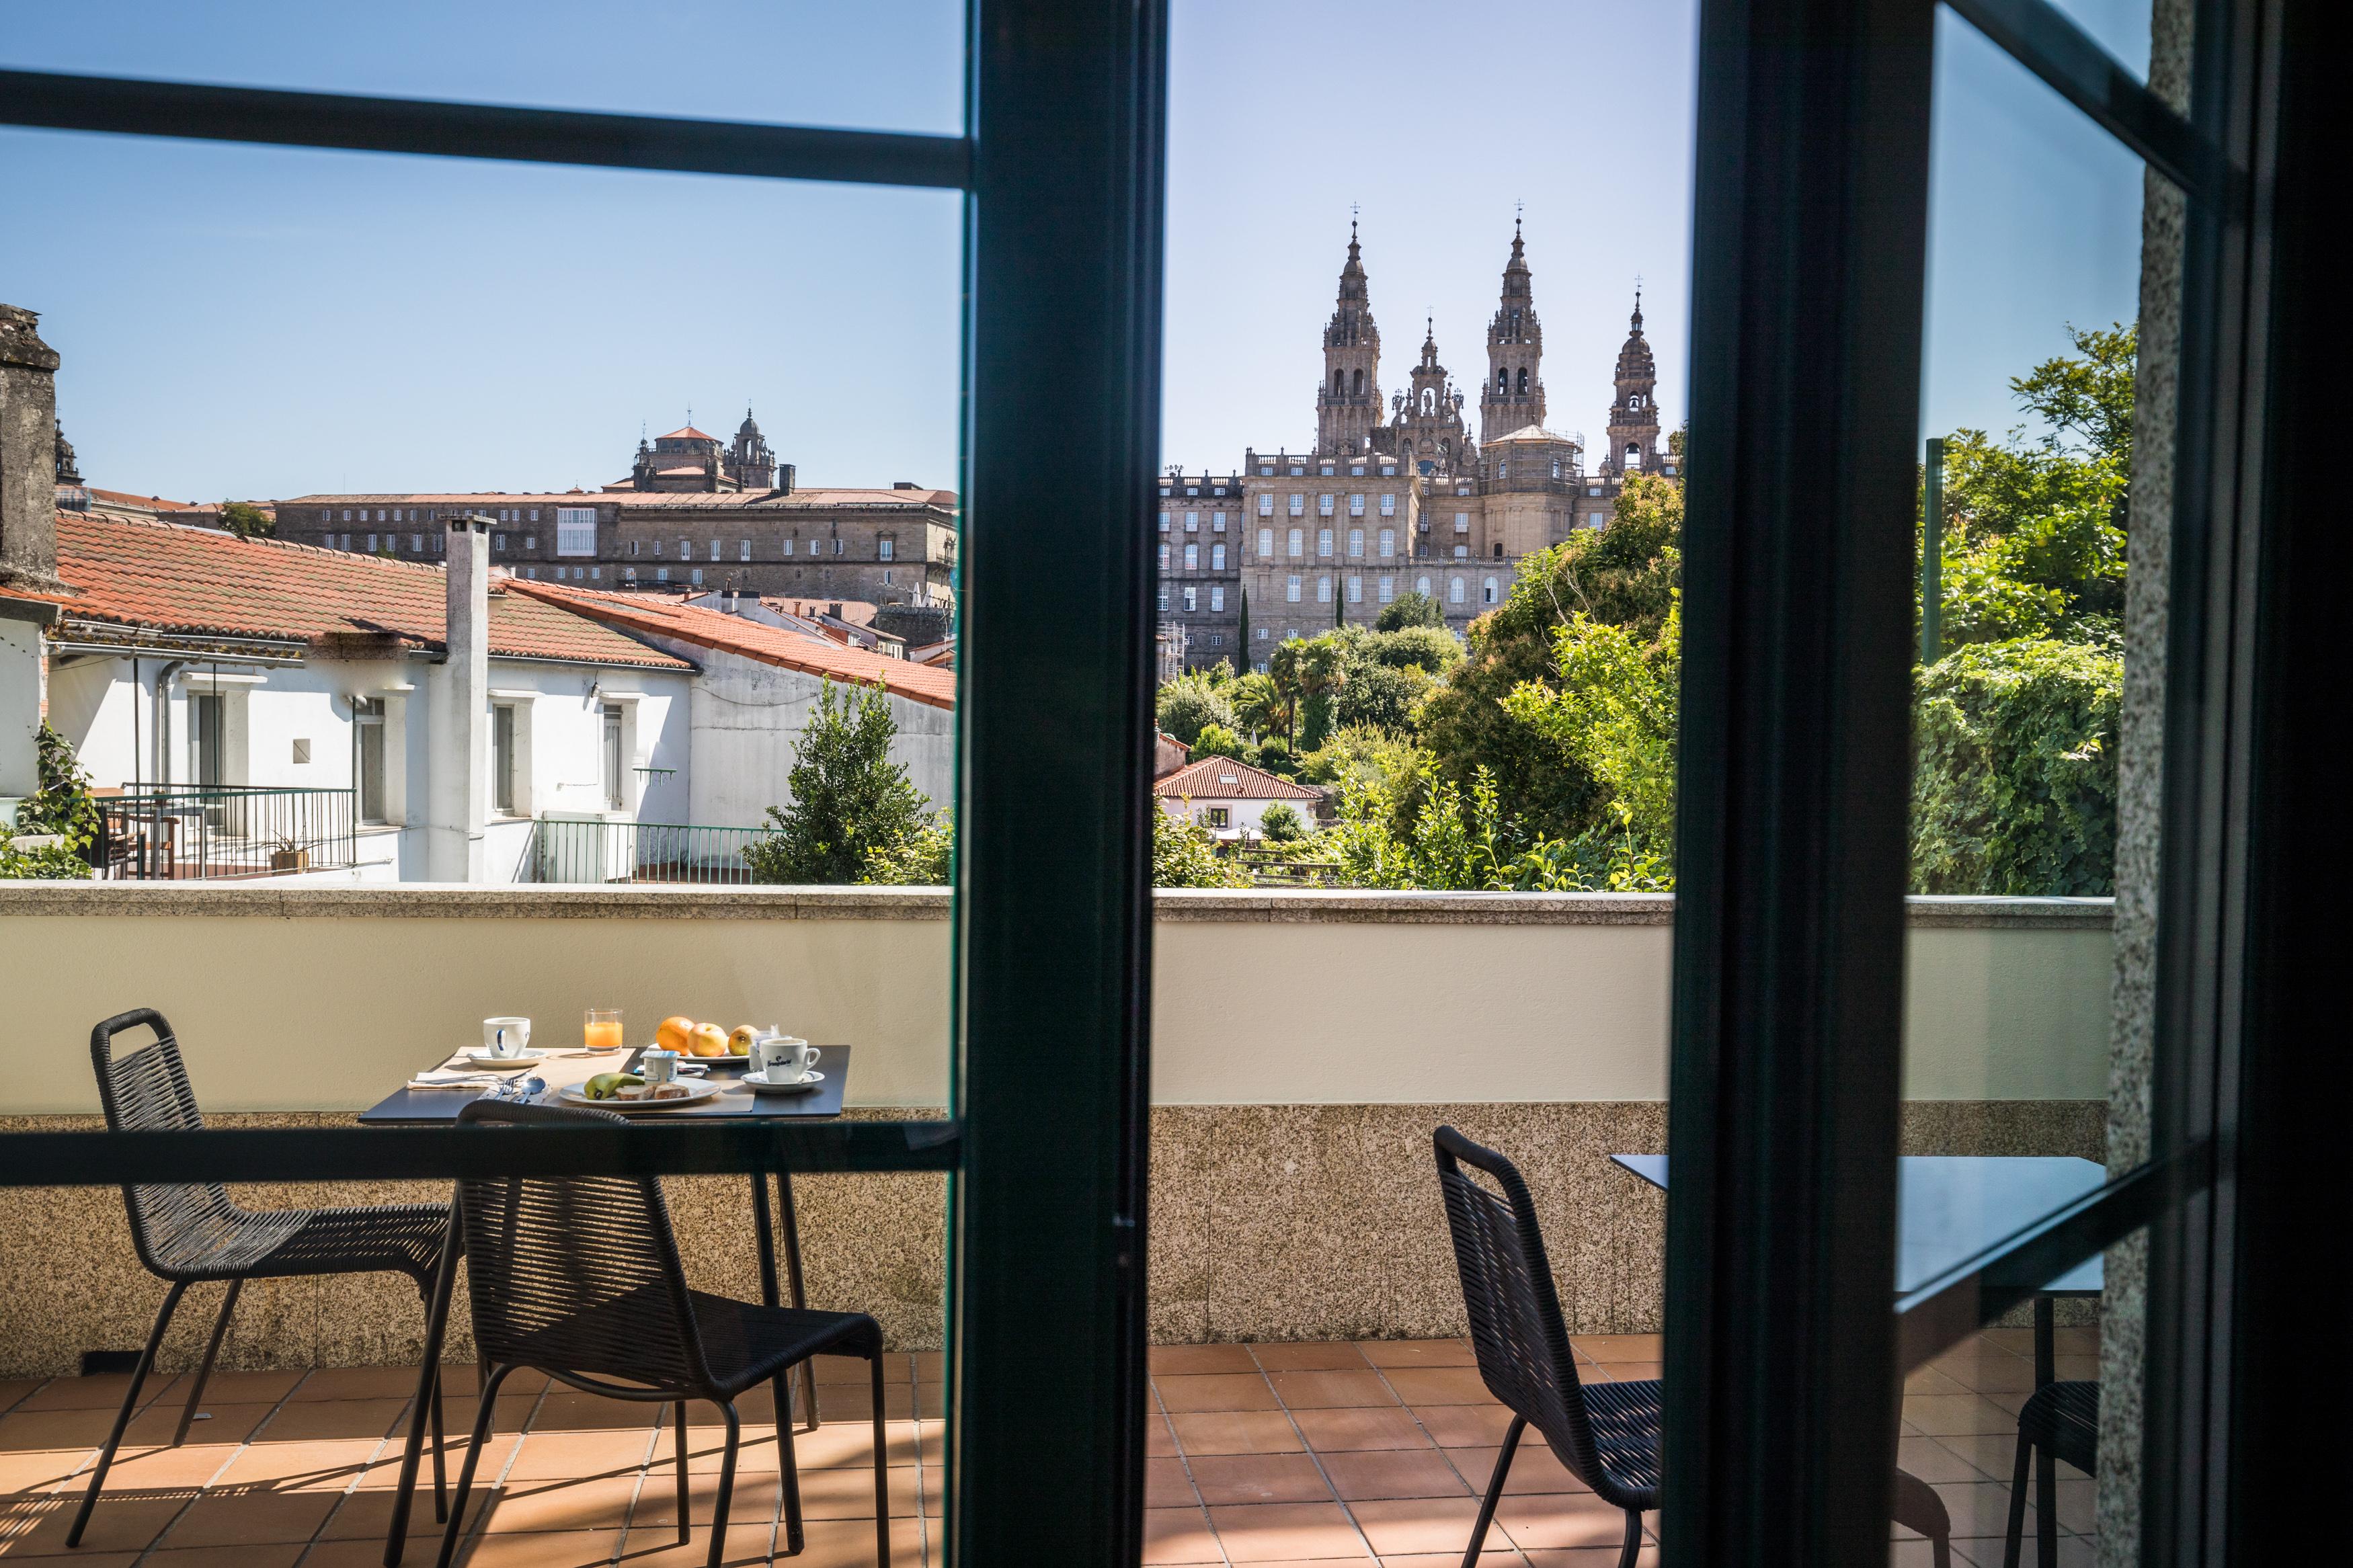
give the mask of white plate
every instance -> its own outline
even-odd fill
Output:
[[[557,1098],[564,1104],[616,1111],[623,1114],[659,1113],[693,1107],[717,1096],[723,1091],[723,1085],[707,1080],[681,1080],[681,1085],[691,1091],[687,1096],[655,1100],[591,1100],[582,1090],[581,1086],[567,1085],[559,1091]]]
[[[515,1068],[542,1063],[548,1059],[544,1054],[530,1054],[515,1056],[500,1056],[485,1051],[470,1051],[461,1054],[461,1059],[475,1067],[496,1068]]]
[[[805,1078],[792,1082],[771,1084],[762,1072],[746,1072],[740,1081],[757,1094],[787,1095],[807,1092],[816,1089],[826,1080],[823,1071],[813,1069]]]

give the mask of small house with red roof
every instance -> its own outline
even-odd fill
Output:
[[[1152,789],[1158,807],[1168,815],[1198,822],[1221,839],[1238,840],[1261,835],[1265,810],[1281,801],[1312,822],[1324,798],[1323,791],[1231,759],[1211,756],[1156,778]]]

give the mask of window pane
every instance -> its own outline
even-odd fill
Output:
[[[656,9],[604,0],[420,1],[397,6],[343,8],[325,26],[315,7],[280,0],[193,5],[164,0],[89,0],[88,4],[20,13],[0,45],[0,60],[18,68],[484,103],[952,134],[962,132],[965,7],[956,0],[883,0],[856,6],[745,0],[685,0]],[[887,59],[890,91],[875,91],[878,63]]]

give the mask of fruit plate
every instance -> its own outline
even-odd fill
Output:
[[[659,1113],[687,1109],[704,1103],[724,1092],[725,1085],[703,1079],[700,1080],[681,1080],[680,1086],[689,1090],[688,1095],[658,1100],[590,1099],[580,1086],[565,1086],[558,1093],[557,1099],[565,1104],[614,1111],[626,1115]]]
[[[747,1067],[752,1059],[749,1054],[725,1054],[712,1056],[700,1056],[688,1052],[681,1052],[679,1058],[681,1064],[713,1065],[726,1067]],[[640,1048],[640,1058],[644,1049],[653,1049],[659,1047],[649,1047]]]

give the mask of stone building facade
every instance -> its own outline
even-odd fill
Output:
[[[524,577],[612,590],[691,591],[732,589],[765,595],[955,608],[958,516],[955,492],[901,483],[887,489],[797,489],[793,464],[778,465],[749,412],[733,443],[728,445],[689,426],[640,446],[629,477],[598,491],[312,494],[276,501],[278,537],[302,543],[411,559],[436,559],[446,537],[441,521],[456,513],[484,512],[493,518],[491,561]]]
[[[1655,404],[1656,371],[1637,301],[1615,372],[1605,451],[1589,469],[1582,435],[1546,428],[1542,333],[1524,238],[1516,225],[1488,330],[1475,439],[1465,422],[1470,395],[1443,364],[1431,321],[1406,385],[1382,401],[1378,334],[1360,241],[1353,226],[1334,311],[1322,334],[1324,362],[1316,396],[1316,440],[1306,452],[1246,450],[1241,471],[1220,478],[1172,468],[1158,484],[1162,619],[1185,629],[1186,664],[1198,669],[1229,658],[1240,668],[1263,667],[1275,646],[1290,636],[1314,637],[1337,624],[1369,624],[1400,595],[1416,591],[1435,599],[1457,634],[1505,597],[1522,558],[1563,541],[1574,529],[1607,526],[1627,472],[1648,470],[1676,478],[1680,463],[1662,445]]]

